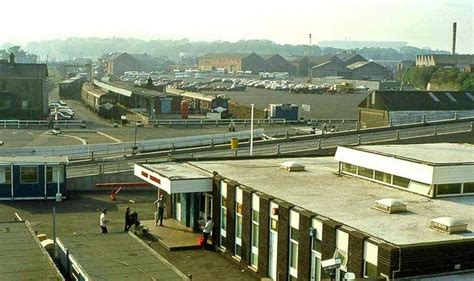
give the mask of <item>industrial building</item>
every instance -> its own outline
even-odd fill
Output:
[[[111,75],[115,75],[119,76],[124,74],[124,72],[129,71],[136,71],[140,70],[140,61],[131,55],[125,52],[126,53],[116,53],[106,54],[101,57],[100,60],[103,64],[106,70],[107,74]]]
[[[474,66],[474,55],[442,54],[428,54],[426,55],[417,55],[415,63],[418,67],[426,66],[430,66],[449,67],[456,68],[466,72],[473,72]]]
[[[66,165],[69,159],[65,156],[13,156],[11,157],[0,157],[0,200],[9,200],[58,199],[67,197],[66,182]]]
[[[474,116],[474,93],[467,92],[429,91],[372,91],[358,106],[358,119],[362,128],[378,127],[392,125],[412,123],[433,120],[451,119],[456,117]]]
[[[219,249],[239,263],[254,270],[259,276],[277,280],[325,280],[331,277],[341,281],[346,272],[353,272],[357,278],[373,278],[392,279],[431,276],[438,274],[463,274],[474,271],[474,237],[472,233],[474,221],[474,148],[471,144],[437,144],[339,147],[334,157],[279,159],[260,159],[193,162],[184,164],[167,164],[163,166],[153,164],[135,165],[135,175],[147,181],[173,197],[169,211],[173,217],[186,218],[185,225],[193,226],[191,220],[211,213],[215,223],[211,239]]]
[[[383,66],[372,61],[371,62],[367,61],[362,61],[360,62],[356,62],[352,64],[346,66],[351,72],[352,79],[361,80],[382,80],[392,78],[392,74],[390,70]]]
[[[38,64],[16,63],[16,57],[11,53],[9,61],[0,61],[0,116],[4,119],[36,119],[43,115],[48,114],[48,97],[47,82],[48,72],[46,64]]]
[[[267,67],[267,62],[260,56],[254,53],[211,53],[202,56],[198,58],[198,67],[199,71],[211,72],[212,71],[222,70],[226,73],[233,73],[237,71],[252,71],[253,74],[266,71]]]

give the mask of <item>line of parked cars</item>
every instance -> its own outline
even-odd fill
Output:
[[[49,118],[55,120],[70,120],[74,118],[75,113],[65,102],[60,100],[61,101],[56,101],[50,102],[48,103],[49,111]]]

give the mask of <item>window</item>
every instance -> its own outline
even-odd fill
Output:
[[[373,178],[373,170],[371,169],[366,168],[362,167],[359,167],[358,170],[358,175],[369,178]]]
[[[463,193],[474,193],[474,182],[469,182],[471,183],[464,183],[463,189]]]
[[[321,249],[322,241],[317,238],[313,238],[313,241],[312,250],[317,252],[321,253]]]
[[[298,266],[298,246],[299,230],[295,228],[291,227],[290,230],[290,268],[294,269],[296,270]]]
[[[379,171],[375,171],[375,178],[376,180],[390,184],[391,184],[391,174],[384,173]]]
[[[344,172],[353,173],[351,174],[356,174],[357,168],[357,167],[358,166],[347,163],[343,163],[342,168]]]
[[[443,195],[456,194],[460,194],[461,192],[461,184],[439,184],[441,185],[437,185],[437,195]]]
[[[372,264],[372,263],[365,261],[364,264],[364,277],[374,278],[378,276],[377,271],[377,266]]]
[[[393,185],[399,186],[400,187],[407,188],[410,182],[410,179],[409,179],[402,177],[394,175],[393,176]]]
[[[20,179],[21,183],[37,183],[38,181],[38,167],[34,166],[30,166],[32,167],[20,167]]]
[[[271,230],[276,231],[278,231],[278,221],[275,219],[271,218],[271,224],[270,222]]]
[[[46,175],[47,181],[48,183],[52,183],[53,181],[53,167],[47,167]]]
[[[4,180],[0,180],[0,183],[9,184],[11,184],[11,167],[9,166],[10,167],[6,167],[2,170],[4,170],[3,179]],[[1,175],[0,178],[1,179],[2,179]]]
[[[252,216],[251,221],[252,219],[251,232],[251,252],[250,263],[253,268],[258,269],[258,257],[259,235],[259,199],[258,195],[254,194],[252,194]]]

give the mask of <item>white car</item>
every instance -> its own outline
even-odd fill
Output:
[[[59,112],[51,112],[50,115],[53,119],[56,119],[56,115],[58,120],[68,120],[73,119],[73,116],[69,115],[65,113]]]

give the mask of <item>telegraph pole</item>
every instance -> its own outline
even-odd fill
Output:
[[[311,43],[312,37],[310,33],[309,35],[309,44],[308,61],[308,81],[311,81],[312,77],[311,58],[311,49],[312,41]]]

